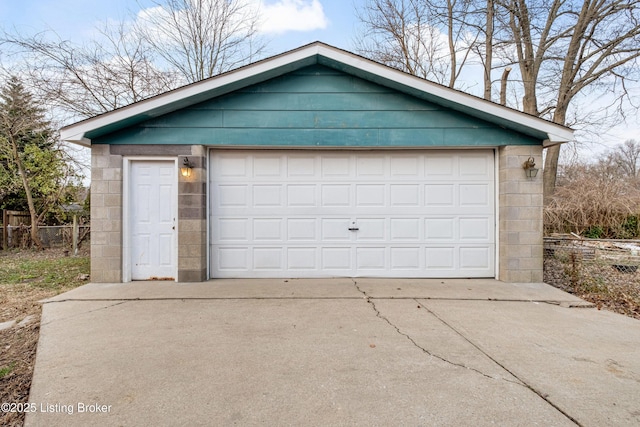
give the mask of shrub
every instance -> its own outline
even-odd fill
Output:
[[[544,211],[545,233],[575,233],[592,238],[634,238],[639,236],[640,196],[640,186],[637,179],[618,174],[601,162],[595,165],[577,165],[566,169],[553,196],[546,200]]]

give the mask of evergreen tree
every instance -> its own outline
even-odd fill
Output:
[[[0,91],[0,185],[4,186],[0,193],[3,198],[13,196],[13,204],[16,205],[16,197],[23,196],[31,218],[31,242],[41,250],[43,246],[39,237],[38,226],[51,209],[55,207],[63,195],[68,183],[75,175],[71,164],[67,161],[65,153],[58,146],[57,135],[50,123],[46,120],[44,111],[18,78],[14,76],[9,79]],[[6,205],[3,199],[1,204]],[[5,190],[8,194],[2,194]]]

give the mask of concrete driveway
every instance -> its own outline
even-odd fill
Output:
[[[580,300],[544,284],[516,285],[489,280],[334,279],[330,280],[218,280],[195,284],[140,282],[125,284],[90,284],[49,300],[44,306],[38,352],[30,398],[33,412],[27,415],[26,426],[253,425],[432,425],[587,426],[640,425],[640,321],[594,308]]]

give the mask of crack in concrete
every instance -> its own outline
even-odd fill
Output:
[[[118,302],[102,307],[86,311],[62,318],[54,319],[45,323],[40,323],[40,327],[47,325],[57,322],[66,320],[74,318],[83,315],[103,310],[111,308],[120,305],[130,302],[130,300],[118,300]]]
[[[367,293],[361,289],[355,280],[353,280],[354,285],[357,290],[362,293],[368,304],[370,304],[377,317],[389,324],[399,334],[403,336],[417,348],[431,357],[435,358],[453,366],[461,368],[475,372],[487,378],[495,380],[503,381],[523,386],[523,384],[518,382],[509,380],[504,378],[496,378],[481,371],[475,368],[467,366],[463,364],[454,362],[432,352],[418,344],[410,335],[401,331],[398,326],[392,323],[387,317],[382,314],[371,297],[367,295]],[[418,301],[418,304],[422,305]]]
[[[418,304],[442,323],[483,354],[493,362],[511,375],[519,381],[518,384],[528,389],[538,396],[572,422],[578,426],[583,426],[578,421],[549,399],[548,395],[538,390],[526,381],[497,360],[475,343],[454,327],[439,316],[433,311],[416,299],[416,303]]]

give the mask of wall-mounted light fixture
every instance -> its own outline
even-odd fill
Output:
[[[192,170],[194,166],[189,160],[186,156],[183,161],[183,164],[180,169],[182,177],[190,177],[191,175]]]
[[[536,165],[533,157],[529,157],[527,161],[525,161],[523,165],[523,169],[525,170],[525,174],[527,178],[531,179],[536,177],[539,169],[535,168]]]

